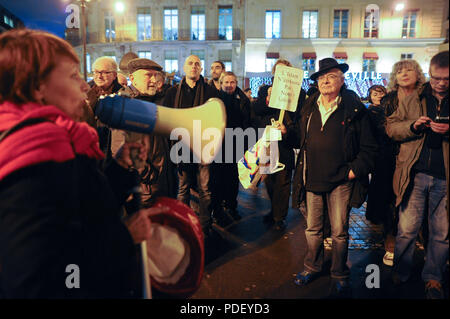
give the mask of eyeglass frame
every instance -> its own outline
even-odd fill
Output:
[[[98,71],[94,70],[93,73],[94,76],[98,76],[100,75],[104,76],[105,75],[109,75],[116,72],[117,71]]]
[[[450,81],[450,78],[446,77],[448,78],[445,78],[435,77],[430,74],[430,80],[432,80],[438,83],[442,81],[442,82],[446,83]]]
[[[317,77],[317,81],[323,81],[321,80],[328,79],[329,81],[330,77],[332,80],[336,80],[340,78],[339,74],[331,72],[329,73],[323,74]]]

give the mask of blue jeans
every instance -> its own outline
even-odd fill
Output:
[[[324,203],[328,208],[329,219],[331,226],[332,248],[332,256],[331,277],[338,279],[346,279],[350,276],[350,271],[346,265],[348,253],[348,241],[349,235],[348,233],[350,208],[349,203],[353,186],[353,181],[340,185],[328,193],[319,193],[307,192],[306,196],[307,216],[307,227],[305,234],[307,241],[307,253],[304,262],[304,269],[311,272],[322,272],[324,252],[323,242],[324,210]]]
[[[396,239],[394,254],[394,269],[397,273],[400,281],[407,281],[410,276],[413,265],[413,256],[415,248],[416,239],[424,218],[424,216],[428,215],[429,240],[426,249],[426,259],[422,274],[422,279],[426,282],[430,280],[436,280],[443,284],[443,275],[448,257],[449,249],[449,243],[448,236],[449,226],[448,215],[446,209],[446,181],[421,173],[417,173],[414,178],[412,190],[405,197],[400,205],[398,231]]]

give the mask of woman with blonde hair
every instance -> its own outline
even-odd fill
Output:
[[[383,177],[384,185],[377,185],[377,189],[383,189],[383,196],[371,201],[371,205],[367,204],[366,217],[371,221],[384,226],[385,248],[386,252],[383,258],[383,263],[389,266],[393,266],[395,240],[395,236],[397,231],[397,215],[395,207],[395,197],[392,187],[392,180],[395,167],[395,158],[398,151],[398,145],[388,138],[386,138],[382,147]],[[385,117],[389,117],[396,110],[403,99],[421,89],[426,80],[421,67],[415,60],[409,59],[396,62],[393,66],[388,85],[388,94],[382,98],[380,107],[384,110]]]

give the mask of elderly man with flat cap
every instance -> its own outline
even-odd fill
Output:
[[[151,206],[158,196],[176,197],[176,180],[175,169],[170,160],[169,140],[165,137],[149,133],[148,138],[145,142],[149,148],[148,159],[141,171],[142,204],[146,207]],[[137,58],[132,60],[128,63],[131,85],[119,91],[119,94],[161,105],[164,95],[163,86],[165,78],[163,68],[158,64],[151,60],[143,58]],[[116,129],[113,133],[113,154],[124,141],[124,132]]]
[[[325,58],[319,62],[319,71],[310,76],[312,80],[317,80],[319,91],[309,97],[301,110],[298,133],[296,148],[300,148],[294,179],[293,206],[306,194],[307,218],[307,227],[305,234],[307,241],[307,252],[304,262],[304,269],[296,275],[295,283],[299,286],[305,286],[321,274],[324,256],[323,233],[324,207],[328,209],[332,235],[332,255],[331,276],[333,285],[331,290],[333,295],[346,296],[350,293],[350,271],[347,266],[349,214],[352,207],[359,208],[365,200],[369,182],[368,175],[373,169],[378,146],[373,135],[367,111],[355,93],[347,89],[344,83],[344,74],[349,68],[347,64],[339,64],[334,58]]]

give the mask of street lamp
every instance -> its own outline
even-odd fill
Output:
[[[403,4],[405,3],[398,3],[395,8],[396,11],[401,11],[403,10],[405,5]]]
[[[86,9],[86,3],[90,1],[91,0],[77,0],[81,2],[80,7],[81,5],[82,25],[82,31],[83,51],[83,66],[84,78],[86,82],[87,80],[87,59],[86,54],[87,56],[86,41],[87,43],[86,37],[86,33],[87,23],[85,7]]]

